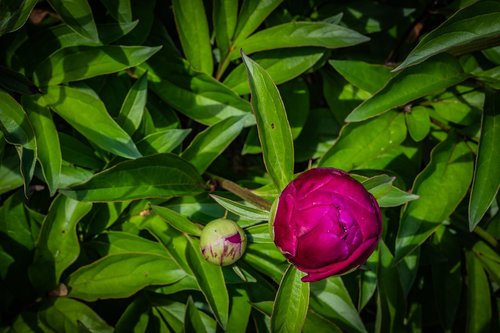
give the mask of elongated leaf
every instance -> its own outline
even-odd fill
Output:
[[[96,238],[89,243],[92,248],[96,250],[99,255],[103,256],[118,254],[131,253],[129,252],[152,254],[163,256],[167,256],[168,251],[158,243],[136,235],[125,232],[117,231],[110,231],[108,232],[102,233]]]
[[[203,173],[210,165],[229,145],[240,133],[243,128],[244,117],[230,117],[208,128],[196,136],[191,143],[181,155],[181,157],[195,166],[199,173]]]
[[[418,196],[401,190],[395,186],[392,185],[396,177],[390,177],[386,175],[380,175],[364,180],[362,183],[365,188],[374,196],[378,203],[380,207],[393,207],[398,206],[410,201],[415,200],[419,198]]]
[[[24,95],[30,95],[38,93],[39,89],[25,76],[17,72],[5,67],[0,66],[0,87],[7,90]]]
[[[165,207],[157,206],[152,206],[154,213],[158,214],[161,217],[169,224],[178,230],[187,234],[197,236],[201,236],[201,228],[182,215],[172,210]]]
[[[338,326],[349,332],[367,332],[360,317],[343,282],[341,277],[331,277],[324,280],[312,283],[311,284],[311,308],[313,309],[319,314],[334,321]]]
[[[127,23],[132,21],[132,12],[130,0],[101,0],[101,1],[108,11],[117,21]]]
[[[240,41],[244,40],[258,28],[261,24],[269,15],[283,0],[271,0],[267,1],[251,0],[244,0],[237,21],[238,23],[234,35],[234,43],[237,47]]]
[[[500,24],[498,17],[500,14],[500,4],[495,1],[479,1],[459,11],[438,27],[423,37],[415,48],[410,53],[404,61],[394,70],[400,70],[421,62],[436,54],[443,52],[464,53],[479,49],[484,49],[490,47],[491,42],[498,39],[500,35]]]
[[[425,107],[419,106],[415,106],[417,107],[412,108],[410,113],[406,113],[406,121],[409,133],[412,139],[418,142],[422,140],[426,137],[430,130],[429,109]]]
[[[61,17],[64,22],[68,25],[76,32],[86,38],[97,42],[99,39],[92,12],[87,0],[71,1],[70,2],[61,0],[50,0],[49,2],[51,5]]]
[[[424,96],[438,92],[465,80],[467,76],[463,72],[462,68],[456,59],[448,55],[439,55],[419,65],[404,71],[394,77],[379,91],[352,111],[345,120],[349,122],[355,122],[364,120],[378,115],[394,108],[402,106]]]
[[[470,148],[463,142],[457,141],[455,135],[450,135],[446,140],[436,146],[431,153],[431,161],[415,180],[413,192],[421,198],[408,204],[401,220],[396,241],[396,260],[398,261],[423,243],[455,209],[467,192],[472,179],[473,163]]]
[[[74,299],[63,297],[49,299],[42,304],[42,310],[38,312],[38,318],[45,328],[47,328],[54,332],[80,332],[79,328],[83,325],[89,332],[109,332],[109,333],[113,332],[113,328],[110,326],[97,314],[88,306]]]
[[[76,46],[59,50],[53,54],[39,65],[34,74],[35,84],[44,86],[80,80],[89,78],[104,74],[114,73],[141,64],[158,51],[162,47],[130,46]]]
[[[249,54],[261,51],[281,48],[311,46],[329,48],[338,48],[350,46],[365,42],[370,39],[354,31],[341,26],[322,22],[291,22],[265,29],[256,33],[238,45],[247,54]],[[231,54],[231,59],[239,58],[238,50],[234,50]]]
[[[498,191],[500,184],[500,162],[498,158],[500,155],[500,97],[498,92],[492,92],[487,95],[482,117],[482,122],[481,135],[477,157],[473,185],[469,205],[469,229],[472,231],[480,221],[493,201]]]
[[[23,104],[25,109],[29,110],[29,115],[30,121],[33,127],[37,143],[37,157],[41,165],[43,174],[50,191],[50,194],[53,195],[58,187],[61,170],[62,161],[62,157],[58,134],[49,109],[46,107],[42,107],[34,103],[32,99],[23,98]]]
[[[131,136],[139,126],[143,116],[147,97],[147,72],[145,72],[134,84],[130,89],[123,103],[118,116],[117,123]]]
[[[151,310],[150,302],[147,298],[143,297],[137,297],[134,301],[130,303],[121,316],[116,324],[114,332],[119,333],[127,333],[132,331],[138,333],[147,331],[148,324],[150,317],[149,311]]]
[[[388,67],[382,65],[370,64],[361,61],[349,60],[330,60],[329,64],[345,78],[349,82],[355,86],[368,92],[373,94],[385,85],[393,75]]]
[[[0,90],[0,124],[6,141],[13,144],[33,146],[34,133],[27,116],[21,105],[16,100],[3,90]]]
[[[486,274],[479,260],[473,252],[466,251],[466,263],[468,280],[467,291],[467,321],[466,332],[489,332],[492,319],[490,288]]]
[[[59,194],[50,207],[48,214],[44,220],[40,231],[40,235],[36,245],[34,260],[29,272],[32,283],[35,286],[41,291],[47,291],[56,287],[63,272],[69,265],[75,261],[79,254],[80,250],[76,229],[78,222],[92,209],[92,204],[77,201]]]
[[[81,89],[68,87],[59,86],[57,87],[51,87],[38,103],[41,105],[48,105],[72,126],[88,139],[100,147],[117,155],[127,158],[136,158],[141,156],[135,145],[129,135],[121,128],[116,123],[107,112],[105,106],[101,100]]]
[[[36,4],[38,0],[26,0],[21,3],[17,1],[3,1],[0,12],[0,36],[4,34],[18,29],[25,23],[29,16],[33,8]]]
[[[280,84],[288,81],[298,76],[313,66],[326,52],[320,48],[314,48],[304,47],[304,48],[272,50],[254,55],[253,60],[265,69],[271,77],[275,84]],[[223,82],[226,85],[236,92],[241,95],[247,94],[250,92],[244,64],[241,64],[233,70]]]
[[[310,284],[302,282],[301,279],[305,274],[296,269],[293,265],[290,264],[280,284],[276,297],[271,318],[271,330],[274,332],[284,332],[297,333],[301,332],[304,325],[309,304],[309,298]]]
[[[212,125],[222,120],[232,116],[247,116],[245,126],[253,125],[255,122],[251,113],[251,107],[249,103],[241,98],[233,91],[210,76],[204,73],[194,71],[190,65],[176,58],[173,58],[162,52],[160,56],[153,57],[146,65],[141,66],[141,70],[148,70],[148,77],[152,90],[167,103],[183,114],[196,121],[206,125]]]
[[[236,27],[238,11],[238,0],[215,0],[213,6],[213,17],[215,36],[218,48],[221,53],[221,58],[224,58],[230,51],[230,44]]]
[[[170,152],[180,145],[187,136],[191,131],[190,129],[168,129],[160,131],[150,134],[137,143],[137,147],[141,153],[145,156],[150,155],[161,153],[166,153]]]
[[[143,198],[164,197],[199,193],[203,187],[202,179],[193,166],[175,155],[167,153],[149,156],[130,161],[122,162],[94,176],[84,184],[74,186],[70,189],[62,191],[68,196],[85,201],[119,201]]]
[[[23,178],[20,172],[19,167],[19,159],[14,155],[2,158],[2,163],[0,163],[0,194],[2,194],[15,189],[23,185]]]
[[[96,152],[91,145],[87,142],[85,143],[71,135],[66,134],[63,132],[59,132],[58,134],[60,142],[62,156],[64,161],[69,163],[87,168],[93,170],[102,169],[104,163],[96,154]]]
[[[187,274],[169,257],[155,254],[137,253],[123,253],[104,257],[90,265],[82,266],[69,277],[68,285],[70,288],[70,296],[87,301],[94,301],[99,299],[118,298],[124,298],[132,295],[146,286],[153,285],[171,284],[183,278]]]
[[[395,112],[389,112],[381,116],[358,124],[347,124],[341,131],[340,136],[331,149],[326,152],[320,161],[319,165],[326,167],[333,167],[345,170],[361,169],[377,160],[384,158],[386,154],[390,154],[392,150],[398,147],[406,139],[406,130],[404,114]]]
[[[173,10],[177,29],[184,53],[187,59],[195,69],[199,70],[211,76],[213,69],[213,63],[208,24],[204,6],[202,0],[193,0],[189,1],[173,0]]]
[[[187,248],[187,257],[188,263],[195,276],[200,288],[206,299],[216,319],[223,329],[225,329],[228,321],[229,305],[229,298],[224,279],[221,267],[210,263],[203,258],[199,249],[199,240],[188,237],[189,242]]]
[[[247,205],[222,197],[215,195],[210,195],[214,200],[226,209],[231,212],[243,218],[258,221],[267,221],[270,217],[270,213],[264,210],[257,207]]]
[[[191,297],[189,297],[187,302],[186,307],[184,322],[184,331],[187,332],[208,333],[207,332],[203,324],[199,310],[195,306]]]
[[[290,126],[287,119],[283,103],[277,89],[268,73],[252,60],[242,53],[243,60],[246,66],[252,94],[252,104],[256,119],[259,136],[263,150],[264,163],[268,172],[279,190],[284,189],[293,178],[294,157],[293,156],[293,141]]]
[[[242,332],[246,330],[249,321],[251,310],[251,302],[246,288],[241,287],[235,289],[231,294],[231,308],[227,327],[225,332]]]

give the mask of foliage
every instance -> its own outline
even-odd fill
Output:
[[[4,332],[109,332],[212,332],[224,330],[238,332],[369,332],[436,331],[499,332],[500,276],[498,191],[500,180],[500,80],[500,2],[495,0],[381,1],[267,0],[117,1],[1,0],[0,5],[0,325]],[[295,174],[316,166],[342,168],[364,184],[383,208],[383,236],[377,250],[359,270],[313,283],[301,283],[302,272],[289,265],[272,241],[267,224],[272,202]],[[233,266],[221,267],[205,262],[199,250],[200,229],[211,220],[224,217],[236,220],[248,236],[247,252]]]

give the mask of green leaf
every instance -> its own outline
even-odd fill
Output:
[[[23,185],[24,181],[19,169],[19,159],[14,155],[10,155],[12,156],[3,157],[2,162],[0,165],[0,195],[15,189]]]
[[[76,298],[91,302],[99,299],[118,298],[124,298],[132,295],[146,286],[155,285],[171,284],[183,278],[186,274],[168,255],[162,256],[155,254],[131,252],[106,256],[88,265],[80,267],[79,269],[70,275],[68,282],[70,289],[70,296]]]
[[[61,0],[49,0],[49,2],[65,23],[76,32],[82,36],[93,41],[99,41],[99,39],[97,31],[92,12],[87,0],[73,1],[69,2]]]
[[[207,19],[203,2],[202,0],[193,0],[189,1],[173,0],[173,10],[180,41],[185,55],[187,59],[194,68],[209,75],[213,73],[213,67],[212,52]]]
[[[259,136],[263,150],[264,163],[268,172],[279,190],[284,189],[292,179],[294,170],[293,141],[290,127],[287,119],[285,110],[279,92],[268,73],[252,60],[242,53],[243,60],[247,69],[252,95],[252,104],[256,119]]]
[[[15,93],[18,93],[22,95],[30,95],[38,93],[39,89],[29,80],[23,75],[6,67],[0,66],[0,87]]]
[[[254,0],[245,0],[241,6],[240,12],[237,20],[237,24],[233,40],[234,40],[233,45],[237,46],[240,41],[244,40],[258,28],[275,8],[284,0],[270,0],[266,1]]]
[[[26,145],[33,148],[34,142],[34,133],[27,116],[21,105],[10,95],[4,91],[0,89],[0,120],[1,128],[4,134],[6,141],[12,144],[22,145]]]
[[[366,328],[365,328],[357,310],[354,305],[341,277],[337,276],[335,277],[330,277],[321,281],[311,283],[311,308],[323,316],[334,321],[341,329],[351,332],[366,332]]]
[[[105,6],[107,10],[113,18],[119,22],[128,23],[132,21],[132,12],[130,0],[101,0],[101,3]]]
[[[127,158],[136,158],[141,156],[130,136],[110,117],[103,102],[96,97],[81,89],[61,86],[49,88],[47,95],[45,95],[38,102],[41,106],[47,105],[63,118],[73,127],[88,139],[103,149],[120,156]]]
[[[374,196],[378,203],[380,207],[393,207],[397,206],[402,205],[410,201],[415,200],[419,198],[418,196],[404,191],[392,185],[396,177],[390,177],[386,175],[380,175],[364,180],[362,183],[365,188]]]
[[[130,89],[122,105],[116,122],[131,136],[138,128],[141,122],[146,104],[147,94],[147,72],[145,72],[133,85]]]
[[[120,163],[95,175],[86,183],[74,186],[70,189],[62,191],[68,196],[85,201],[120,201],[144,198],[159,197],[165,197],[199,193],[203,188],[203,182],[200,176],[193,166],[172,153],[154,155]]]
[[[151,89],[161,98],[167,103],[180,112],[192,119],[200,123],[207,125],[212,125],[232,116],[247,116],[245,126],[253,125],[255,122],[251,113],[251,108],[249,102],[241,98],[233,91],[207,74],[196,71],[187,63],[162,52],[161,56],[156,56],[149,60],[147,65],[141,66],[141,70],[148,70],[148,77]]]
[[[98,332],[102,333],[109,332],[109,333],[113,332],[113,327],[109,326],[105,321],[88,306],[76,300],[64,297],[58,297],[49,299],[42,303],[42,308],[38,313],[38,318],[44,327],[44,328],[54,332],[80,332],[79,328],[81,324],[90,332]]]
[[[489,332],[492,319],[492,308],[490,290],[487,276],[479,260],[473,252],[467,250],[466,255],[466,263],[468,283],[467,284],[467,301],[466,324],[466,332]]]
[[[449,90],[444,93],[434,97],[428,104],[437,112],[431,115],[434,117],[441,117],[448,121],[462,125],[468,125],[480,123],[480,115],[483,108],[485,94],[477,89],[471,89],[471,87],[467,85],[458,85]]]
[[[320,160],[319,165],[325,167],[333,167],[342,169],[347,171],[355,169],[361,169],[373,162],[384,158],[400,145],[406,139],[406,130],[404,114],[396,112],[388,112],[382,116],[359,123],[353,123],[345,125],[341,131],[340,136],[334,144],[324,155]]]
[[[74,165],[84,167],[88,169],[95,170],[101,169],[104,165],[104,161],[99,158],[96,154],[95,149],[82,137],[76,139],[75,135],[70,135],[63,132],[58,133],[59,138],[61,151],[63,160]],[[85,143],[81,141],[83,139]]]
[[[389,110],[398,107],[403,106],[419,98],[438,92],[456,84],[466,79],[466,75],[463,71],[461,66],[456,59],[448,55],[439,55],[419,65],[406,70],[393,77],[385,86],[374,95],[353,110],[345,120],[349,122],[354,122],[361,121],[376,116]]]
[[[255,243],[249,242],[247,245],[247,249],[245,254],[242,259],[260,272],[261,272],[273,279],[277,283],[279,283],[289,264],[281,252],[277,249],[275,244],[270,242],[268,243]]]
[[[54,53],[40,64],[35,71],[34,76],[34,80],[37,85],[47,86],[90,78],[100,75],[118,72],[125,69],[139,65],[148,59],[162,47],[132,46],[116,46],[79,46],[64,48]]]
[[[247,54],[249,54],[261,51],[281,48],[311,46],[323,47],[332,49],[350,46],[365,42],[370,39],[353,30],[337,25],[321,22],[290,22],[259,31],[237,45]],[[239,57],[238,49],[231,52],[231,58],[234,59]]]
[[[187,253],[187,257],[188,263],[195,276],[200,288],[206,299],[217,321],[224,330],[227,325],[229,309],[229,298],[221,268],[220,266],[214,265],[208,262],[203,258],[199,249],[199,240],[186,236],[188,240]]]
[[[482,81],[487,84],[490,88],[498,90],[500,89],[500,66],[495,67],[488,70],[474,73],[475,77],[479,80]]]
[[[37,158],[41,166],[44,178],[49,188],[51,196],[55,194],[55,192],[58,188],[62,162],[62,157],[58,134],[49,109],[38,105],[31,98],[23,98],[22,100],[24,108],[29,111],[29,118],[33,128],[37,143]]]
[[[500,35],[500,24],[498,17],[500,14],[500,4],[495,1],[479,1],[464,8],[456,13],[438,27],[423,37],[415,48],[410,53],[404,61],[394,70],[399,70],[419,63],[434,55],[444,52],[458,53],[460,54],[470,52],[474,50],[483,49],[493,46]]]
[[[248,325],[250,317],[251,309],[252,309],[249,294],[245,287],[234,288],[234,290],[231,294],[231,307],[226,332],[244,332]]]
[[[429,109],[425,107],[421,106],[416,106],[411,109],[411,112],[405,114],[406,122],[408,129],[408,131],[412,139],[417,142],[421,141],[427,136],[430,131],[430,126]]]
[[[143,332],[147,332],[148,323],[150,319],[150,302],[147,298],[143,297],[138,297],[128,305],[116,324],[115,329],[115,333],[125,333],[132,332],[136,333]]]
[[[229,145],[240,133],[242,131],[244,119],[241,117],[230,117],[225,119],[218,123],[211,126],[197,135],[186,149],[181,155],[182,158],[194,165],[198,172],[203,173],[210,165]]]
[[[269,212],[257,207],[247,204],[234,201],[226,198],[211,194],[210,197],[214,198],[213,199],[227,210],[243,218],[244,219],[248,219],[254,221],[265,221],[269,220],[270,216]]]
[[[19,1],[3,1],[0,7],[0,36],[18,29],[25,23],[29,16],[33,8],[36,4],[38,0],[24,0],[20,5]]]
[[[145,137],[137,143],[137,147],[141,153],[145,156],[152,155],[160,153],[169,153],[181,144],[191,131],[191,129],[168,129],[155,132]]]
[[[99,255],[103,257],[109,255],[131,253],[129,252],[152,254],[163,256],[168,256],[168,253],[165,248],[160,245],[160,243],[129,233],[120,231],[109,231],[100,234],[97,238],[93,239],[89,244],[92,248],[96,250]]]
[[[500,98],[498,92],[492,92],[487,95],[482,117],[481,134],[476,162],[474,177],[469,204],[469,228],[471,232],[481,220],[495,198],[500,185],[500,162],[497,157],[500,156],[500,147],[498,143],[500,142]]]
[[[301,332],[304,325],[309,304],[309,297],[310,285],[301,281],[305,274],[297,270],[294,266],[290,264],[280,284],[274,303],[273,311],[271,317],[271,332],[284,332],[297,333]]]
[[[91,210],[92,204],[78,201],[59,195],[50,206],[48,214],[44,219],[36,246],[33,264],[30,267],[29,273],[32,284],[40,291],[48,291],[56,287],[63,272],[68,267],[75,261],[80,252],[80,248],[76,230],[78,222]]]
[[[157,206],[153,205],[152,208],[154,213],[156,213],[170,225],[180,231],[189,235],[198,236],[198,238],[201,234],[201,228],[182,215],[172,210],[165,207]]]
[[[390,80],[393,75],[390,71],[390,68],[383,65],[371,64],[362,61],[352,60],[330,60],[329,64],[347,80],[351,84],[372,94],[379,90]]]
[[[423,243],[456,208],[467,192],[472,179],[473,167],[472,153],[466,143],[459,141],[455,135],[450,134],[448,138],[436,146],[431,153],[431,161],[417,177],[414,182],[413,191],[421,198],[408,204],[401,220],[396,241],[396,261],[398,261]]]
[[[208,333],[207,332],[203,324],[199,310],[195,306],[191,296],[189,296],[187,301],[184,322],[184,331],[187,332]]]
[[[254,56],[253,60],[266,70],[275,84],[280,84],[289,81],[303,73],[309,69],[320,60],[325,53],[323,49],[319,48],[305,47],[307,48],[283,49],[273,50],[260,53]],[[226,78],[223,83],[239,94],[244,95],[250,92],[244,64],[239,64]]]
[[[223,58],[230,52],[231,42],[236,27],[238,11],[238,0],[215,0],[213,4],[213,17],[215,37],[219,51],[221,52],[221,58]]]

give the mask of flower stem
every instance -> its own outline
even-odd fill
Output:
[[[209,173],[210,178],[219,185],[219,186],[243,199],[256,205],[270,212],[271,207],[271,203],[263,198],[256,195],[248,189],[241,186],[233,182],[222,177],[217,176]]]

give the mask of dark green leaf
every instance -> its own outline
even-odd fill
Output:
[[[98,35],[92,12],[87,0],[71,1],[70,2],[61,0],[48,0],[51,5],[61,17],[64,22],[68,25],[76,32],[82,36],[93,41],[99,41]]]
[[[2,163],[0,163],[0,194],[2,194],[15,189],[23,185],[23,178],[20,172],[19,167],[19,160],[16,155],[11,155],[2,159]]]
[[[23,98],[23,105],[25,109],[29,111],[29,118],[33,128],[37,143],[37,157],[42,169],[43,174],[50,191],[53,196],[59,185],[59,180],[61,171],[62,159],[59,137],[49,109],[38,105],[28,98]]]
[[[180,145],[187,136],[191,131],[190,129],[168,129],[155,132],[147,136],[137,143],[137,147],[141,153],[145,156],[152,155],[160,153],[166,153],[170,152]]]
[[[132,21],[132,12],[130,0],[101,0],[101,1],[108,11],[112,17],[119,22],[128,23]]]
[[[63,160],[69,163],[89,169],[93,170],[97,170],[103,167],[104,163],[96,154],[96,152],[90,144],[82,138],[76,138],[75,135],[70,135],[63,132],[58,133],[59,138],[61,151]]]
[[[396,241],[396,260],[398,261],[423,243],[455,209],[467,192],[472,178],[473,166],[472,153],[465,142],[457,141],[455,136],[451,134],[446,140],[436,146],[431,153],[431,161],[415,180],[413,190],[420,198],[408,205],[402,217]]]
[[[201,191],[203,187],[202,179],[192,165],[175,155],[167,153],[144,157],[134,160],[122,162],[94,176],[84,184],[78,185],[62,192],[71,197],[86,201],[120,201],[143,198],[176,196],[196,193]]]
[[[492,92],[487,95],[482,117],[482,122],[481,135],[476,162],[474,178],[469,205],[469,229],[472,231],[481,220],[497,194],[500,184],[500,161],[497,156],[500,156],[500,97],[498,92]]]
[[[191,297],[189,297],[187,302],[186,307],[184,322],[184,331],[186,332],[207,333],[207,332],[203,324],[199,310],[195,306]]]
[[[479,1],[469,6],[464,8],[456,13],[437,28],[422,38],[419,43],[410,53],[400,66],[395,69],[398,70],[417,64],[425,60],[434,55],[442,52],[463,53],[469,52],[473,50],[487,48],[497,41],[500,34],[500,23],[498,19],[500,12],[500,4],[495,1]]]
[[[346,119],[349,122],[355,122],[364,120],[378,115],[394,108],[402,106],[424,96],[438,92],[465,80],[467,76],[464,73],[461,66],[456,59],[448,55],[439,55],[419,65],[404,71],[395,76],[379,91],[352,111]]]
[[[318,282],[311,283],[311,307],[319,314],[334,321],[340,327],[350,332],[367,332],[360,317],[343,282],[341,277],[330,277]]]
[[[350,46],[365,42],[370,39],[362,35],[357,32],[341,26],[322,22],[293,22],[283,24],[262,30],[254,34],[237,45],[247,54],[266,50],[291,47],[314,46],[328,48],[338,48]],[[238,50],[234,50],[231,54],[231,59],[239,58]]]
[[[468,281],[467,288],[467,321],[466,332],[474,333],[477,332],[489,332],[492,319],[492,313],[490,289],[487,276],[479,260],[476,256],[474,252],[466,251],[466,264]]]
[[[3,1],[0,5],[0,36],[6,33],[14,31],[18,29],[25,23],[29,16],[33,8],[36,4],[38,0],[24,0],[21,4],[17,1]]]
[[[247,249],[245,254],[242,259],[260,272],[261,272],[273,279],[276,283],[280,282],[284,273],[288,266],[288,263],[282,253],[277,249],[275,244],[270,242],[268,243],[255,243],[249,242],[247,245]]]
[[[252,95],[252,104],[256,118],[266,168],[278,189],[284,189],[293,178],[293,168],[294,164],[293,149],[293,141],[290,127],[286,115],[285,109],[278,90],[267,72],[251,59],[242,54],[244,63],[246,64]]]
[[[409,134],[414,141],[418,142],[422,140],[427,136],[430,131],[430,126],[429,109],[425,107],[421,106],[416,106],[411,109],[411,112],[405,114],[406,118],[406,122],[408,129]]]
[[[131,252],[136,253],[140,253],[153,254],[163,256],[168,256],[168,252],[158,243],[130,233],[118,231],[109,231],[100,234],[97,238],[93,239],[89,244],[103,257],[109,255],[129,253]]]
[[[127,158],[136,158],[141,156],[130,136],[111,118],[107,111],[105,106],[101,100],[82,89],[68,87],[59,86],[49,88],[47,95],[44,95],[39,103],[41,105],[48,105],[72,126],[88,139],[100,147],[117,155]]]
[[[216,319],[223,329],[225,329],[227,325],[229,308],[229,298],[224,279],[221,267],[210,263],[203,258],[199,249],[199,240],[188,237],[189,242],[187,248],[187,257],[188,263],[197,280],[201,290],[205,297]]]
[[[320,48],[298,48],[294,49],[274,50],[260,53],[254,56],[252,59],[266,70],[275,84],[280,84],[288,81],[298,76],[312,67],[324,55],[325,51]],[[250,90],[244,64],[241,64],[233,70],[223,82],[226,85],[241,95],[248,94]]]
[[[39,92],[38,88],[29,80],[25,76],[6,67],[0,66],[0,87],[13,92],[25,95],[31,95]]]
[[[174,211],[165,207],[157,206],[152,206],[153,212],[157,214],[173,227],[180,231],[185,233],[189,235],[200,236],[201,234],[201,228],[195,224],[185,217]]]
[[[284,332],[297,333],[301,332],[304,325],[309,304],[309,295],[310,287],[309,283],[302,282],[301,279],[305,274],[296,269],[293,265],[290,264],[280,284],[274,303],[273,311],[271,317],[271,328],[272,332]]]
[[[389,80],[393,75],[388,67],[382,65],[370,64],[362,61],[350,60],[330,60],[329,64],[345,78],[349,82],[353,85],[368,92],[373,94],[382,88]]]
[[[145,72],[134,84],[130,89],[122,105],[116,122],[131,136],[138,128],[141,122],[146,104],[147,94],[147,72]]]
[[[213,17],[215,36],[218,48],[221,53],[221,57],[223,58],[230,52],[231,42],[236,27],[238,11],[238,0],[215,0],[213,6]]]
[[[269,212],[257,207],[247,204],[238,202],[222,197],[215,195],[210,195],[214,200],[226,209],[231,212],[243,218],[243,219],[247,219],[257,221],[265,221],[269,220],[270,216]]]
[[[333,167],[342,169],[347,171],[355,169],[362,169],[375,161],[383,159],[388,155],[404,141],[406,137],[406,130],[404,114],[395,112],[389,112],[381,116],[364,122],[353,124],[348,124],[343,127],[339,137],[331,149],[326,152],[320,161],[319,165],[325,167]]]
[[[236,29],[234,35],[233,44],[237,46],[239,42],[244,40],[258,28],[261,24],[269,15],[283,0],[271,0],[267,1],[251,0],[244,0],[238,17]]]
[[[68,82],[81,80],[97,76],[116,72],[139,65],[145,61],[158,51],[161,47],[131,46],[116,46],[78,46],[65,48],[58,51],[53,54],[39,65],[34,74],[34,79],[36,84],[45,86]]]
[[[132,302],[131,302],[122,314],[115,326],[115,333],[127,333],[132,332],[136,333],[143,332],[147,332],[147,328],[149,320],[150,314],[149,315],[150,307],[150,301],[144,297],[138,297]]]
[[[212,54],[208,24],[203,1],[199,0],[184,1],[180,0],[173,0],[173,10],[179,36],[185,56],[194,68],[211,76],[213,69],[213,65]]]
[[[109,333],[113,332],[113,328],[110,326],[97,314],[88,306],[76,300],[64,297],[60,297],[50,299],[43,303],[42,308],[38,313],[38,317],[44,328],[54,332],[80,332],[79,328],[83,325],[88,332],[97,332],[102,333],[109,332]]]
[[[59,195],[50,206],[48,215],[44,219],[36,246],[33,264],[31,265],[29,273],[32,284],[38,289],[42,291],[48,291],[56,287],[62,274],[66,268],[74,262],[78,256],[80,251],[76,228],[78,223],[92,208],[92,204],[81,202]]]
[[[194,165],[198,172],[203,173],[210,165],[229,145],[240,133],[243,128],[244,122],[244,118],[240,116],[238,117],[230,117],[221,121],[218,123],[211,126],[196,136],[191,143],[181,155],[182,158]]]
[[[153,285],[171,284],[183,278],[186,274],[168,255],[162,256],[156,254],[138,253],[125,253],[106,256],[89,265],[82,266],[69,277],[68,285],[70,288],[70,296],[87,301],[94,301],[99,299],[118,298],[124,298],[132,295],[146,286]]]
[[[230,295],[231,297],[231,307],[226,332],[244,332],[246,329],[248,324],[251,311],[251,302],[249,297],[248,292],[243,286],[239,288],[235,288],[234,292]]]
[[[0,89],[0,120],[1,128],[4,134],[6,141],[13,144],[24,145],[31,147],[34,147],[34,133],[28,118],[21,105],[12,97],[7,93]]]

